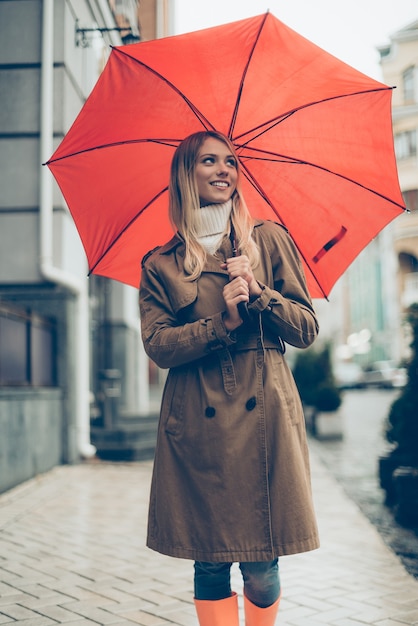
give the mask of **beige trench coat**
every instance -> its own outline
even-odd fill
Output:
[[[222,259],[232,256],[230,242],[226,237],[216,255],[208,257],[204,271],[198,281],[186,282],[183,269],[184,247],[182,240],[176,236],[166,245],[151,253],[144,259],[140,291],[140,306],[143,342],[148,355],[162,368],[170,368],[163,395],[150,498],[147,545],[158,552],[176,557],[211,562],[260,561],[271,560],[277,556],[307,551],[318,547],[317,527],[312,504],[308,453],[302,408],[292,375],[282,353],[280,340],[300,348],[309,346],[317,335],[318,327],[296,249],[285,229],[271,222],[257,222],[253,235],[261,250],[261,261],[254,273],[263,289],[262,295],[250,304],[254,322],[228,335],[222,320],[223,303],[222,289],[229,276],[219,267]]]

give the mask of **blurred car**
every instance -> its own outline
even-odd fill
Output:
[[[360,388],[363,371],[359,364],[352,362],[340,362],[335,364],[334,369],[334,378],[339,389],[353,389]]]
[[[397,388],[405,386],[407,379],[407,372],[405,368],[399,367],[392,361],[378,361],[368,366],[364,369],[359,382],[359,386],[362,388],[373,387],[385,389]]]

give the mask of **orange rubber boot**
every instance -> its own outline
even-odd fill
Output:
[[[234,593],[229,597],[224,599],[212,601],[213,600],[194,600],[197,614],[200,626],[239,626],[238,609],[238,597],[236,593]]]
[[[280,602],[280,596],[278,599],[273,605],[265,608],[258,607],[255,605],[244,595],[244,601],[245,623],[246,626],[274,626]]]

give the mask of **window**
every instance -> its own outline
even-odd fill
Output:
[[[403,93],[405,105],[406,104],[415,102],[415,76],[416,72],[414,66],[413,66],[406,69],[403,74]]]
[[[54,365],[55,343],[55,335],[50,325],[46,325],[44,321],[40,319],[34,319],[31,325],[30,342],[30,370],[32,374],[32,385],[39,386],[50,386],[55,384],[55,369]]]
[[[405,204],[408,210],[412,212],[414,211],[418,211],[418,189],[414,189],[412,190],[403,191],[403,196]]]
[[[0,383],[4,385],[28,384],[27,357],[27,326],[25,320],[18,318],[6,316],[0,315]]]
[[[0,304],[0,386],[56,386],[56,330],[54,322],[46,318],[38,316],[30,312],[22,311]]]
[[[400,160],[408,158],[417,155],[417,133],[416,129],[400,132],[395,137],[395,146],[396,158]]]

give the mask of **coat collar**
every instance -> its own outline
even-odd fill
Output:
[[[189,305],[197,299],[197,281],[187,281],[182,274],[175,270],[175,280],[173,283],[172,265],[170,263],[161,267],[161,270],[171,276],[169,283],[171,285],[169,297],[175,313]],[[162,256],[177,258],[175,266],[181,266],[184,258],[184,242],[180,234],[176,233],[167,243],[158,249],[158,254]],[[204,273],[213,273],[227,276],[226,271],[221,269],[220,265],[222,260],[211,255],[208,255],[203,270]],[[224,254],[228,254],[227,246],[231,244],[225,240],[221,246],[220,250],[224,249]],[[263,224],[263,220],[256,220],[254,225],[256,229]]]
[[[174,250],[180,246],[184,246],[184,241],[181,235],[177,232],[170,240],[159,249],[159,253],[162,254],[167,255],[174,251]],[[254,228],[261,226],[264,222],[264,220],[256,219],[254,222]]]

